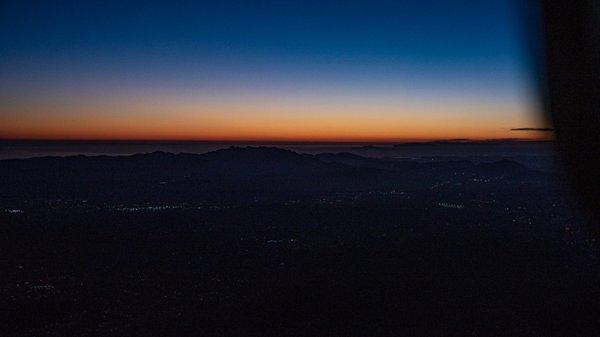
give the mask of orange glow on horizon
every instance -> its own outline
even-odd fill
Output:
[[[375,103],[353,104],[318,102],[289,102],[275,101],[210,104],[205,102],[163,98],[144,99],[106,100],[100,102],[77,102],[69,104],[51,104],[40,102],[23,105],[0,105],[0,138],[10,139],[115,140],[197,140],[210,141],[371,142],[425,141],[464,138],[476,140],[493,139],[518,139],[545,140],[553,138],[551,132],[510,131],[511,128],[541,125],[533,113],[524,112],[522,106],[507,104],[448,104]]]
[[[337,124],[324,122],[322,126],[290,124],[286,126],[274,123],[262,129],[256,126],[238,127],[240,126],[203,128],[192,125],[186,127],[177,125],[144,125],[144,127],[125,127],[125,125],[114,125],[106,124],[83,127],[72,125],[49,125],[42,127],[14,125],[10,128],[0,128],[1,139],[46,139],[69,140],[124,140],[225,141],[292,141],[322,142],[387,142],[410,141],[425,141],[462,138],[475,140],[496,139],[513,139],[548,140],[552,138],[552,132],[521,131],[515,132],[508,129],[490,128],[477,130],[436,126],[418,125],[372,125],[356,123],[341,123]]]

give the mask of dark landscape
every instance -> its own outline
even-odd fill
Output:
[[[137,337],[255,336],[366,337],[497,337],[600,337],[599,152],[598,140],[599,16],[597,1],[434,0],[204,1],[71,1],[0,0],[0,337]]]
[[[420,160],[366,157],[350,153],[301,153],[273,147],[231,147],[202,154],[156,152],[126,156],[91,156],[48,157],[0,160],[0,224],[3,257],[0,293],[5,318],[2,331],[30,336],[63,335],[97,336],[118,335],[194,336],[199,335],[315,335],[319,336],[434,335],[456,336],[541,335],[587,335],[598,330],[600,282],[597,244],[571,202],[557,172],[507,158],[488,161],[457,159]]]

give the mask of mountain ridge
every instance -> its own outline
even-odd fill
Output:
[[[426,163],[369,158],[351,154],[302,154],[289,150],[272,147],[253,147],[249,146],[222,149],[202,154],[155,152],[125,156],[91,156],[47,157],[24,159],[9,159],[0,161],[0,198],[6,199],[49,198],[73,198],[107,200],[140,200],[153,199],[180,200],[188,199],[201,200],[218,198],[243,199],[250,195],[280,198],[296,196],[400,189],[416,189],[427,188],[431,184],[453,181],[464,184],[470,179],[508,179],[517,180],[537,174],[521,164],[507,160],[494,163],[474,163],[467,161],[457,161]]]

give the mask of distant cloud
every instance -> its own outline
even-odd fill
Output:
[[[547,132],[554,131],[554,129],[552,128],[534,128],[527,127],[523,128],[513,128],[509,130],[512,131],[540,131]]]

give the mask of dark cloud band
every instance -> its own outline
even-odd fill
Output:
[[[554,131],[554,129],[552,128],[513,128],[509,130],[512,131],[542,131],[547,132]]]

